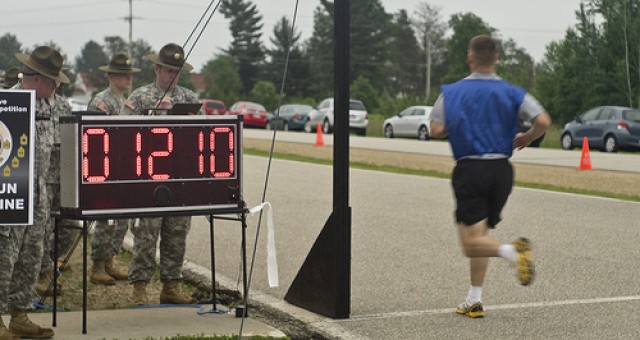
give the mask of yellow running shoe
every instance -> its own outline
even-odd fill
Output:
[[[517,277],[521,285],[527,286],[531,284],[535,276],[534,263],[533,265],[531,247],[530,241],[526,238],[520,236],[513,244],[517,252]]]
[[[456,313],[461,315],[465,315],[471,318],[481,318],[485,316],[485,314],[483,306],[481,302],[477,302],[472,304],[467,303],[469,302],[465,302],[457,306]]]

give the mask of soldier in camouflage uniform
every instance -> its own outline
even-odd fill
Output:
[[[108,220],[97,220],[91,246],[91,256],[93,263],[90,277],[90,281],[95,284],[112,285],[118,280],[128,280],[128,273],[113,266],[113,257],[118,254],[131,221],[130,219],[117,219],[114,225],[109,225]],[[120,115],[125,101],[124,93],[132,84],[132,73],[140,72],[140,69],[132,67],[132,60],[125,53],[118,53],[113,57],[108,65],[99,67],[102,71],[107,72],[107,77],[109,81],[109,87],[103,91],[96,94],[88,104],[88,111],[101,111],[109,115]]]
[[[21,77],[20,72],[20,68],[18,67],[12,67],[5,71],[3,82],[0,85],[1,88],[7,89],[11,88],[19,82],[19,77]]]
[[[61,71],[63,59],[59,52],[49,46],[39,46],[29,55],[19,53],[15,56],[23,65],[22,69],[23,77],[22,81],[13,88],[34,90],[36,99],[36,129],[34,138],[35,146],[35,168],[36,182],[34,196],[34,225],[24,226],[0,226],[0,312],[10,311],[11,319],[8,330],[0,320],[0,339],[11,339],[19,337],[44,339],[53,337],[54,333],[52,329],[38,326],[29,319],[25,311],[29,307],[34,296],[34,289],[42,255],[45,227],[49,213],[46,185],[46,179],[49,168],[51,150],[53,143],[53,125],[51,121],[51,106],[47,100],[55,90],[57,81],[68,84],[69,78]]]
[[[53,125],[53,145],[51,151],[49,170],[46,179],[47,192],[48,196],[50,212],[58,211],[60,207],[60,135],[59,120],[61,116],[67,116],[71,114],[71,106],[65,96],[55,93],[48,99],[51,106],[51,121]],[[39,295],[44,296],[47,292],[51,293],[50,285],[53,280],[53,262],[54,254],[53,245],[55,239],[53,233],[53,219],[49,214],[48,221],[45,225],[45,231],[41,266],[36,286],[36,290]],[[79,221],[62,219],[57,221],[58,225],[57,230],[59,243],[58,244],[58,257],[63,258],[71,249],[73,241],[78,234],[81,225]],[[61,295],[62,291],[61,286],[58,286],[57,293]],[[61,89],[59,82],[56,90]],[[63,265],[60,259],[58,266]]]
[[[160,297],[160,303],[175,304],[186,304],[195,303],[194,299],[183,296],[179,290],[178,285],[182,278],[182,268],[186,245],[186,240],[190,227],[191,217],[175,216],[171,217],[141,218],[139,226],[131,228],[134,236],[133,257],[129,270],[129,282],[134,283],[133,296],[135,304],[140,305],[147,304],[146,287],[151,278],[156,267],[155,256],[158,237],[160,237],[160,278],[163,283],[163,288]],[[126,102],[123,112],[127,114],[167,114],[162,110],[147,110],[155,107],[166,109],[170,108],[175,103],[197,103],[197,96],[193,91],[177,85],[180,69],[189,71],[193,67],[185,62],[183,49],[178,45],[171,43],[164,46],[157,55],[149,55],[149,59],[155,64],[154,69],[156,76],[155,82],[134,90]],[[201,108],[200,111],[192,114],[205,114]],[[165,91],[167,95],[160,101]]]

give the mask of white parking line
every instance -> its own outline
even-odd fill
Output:
[[[544,302],[524,303],[485,306],[485,311],[494,310],[512,309],[525,308],[536,308],[560,306],[605,303],[635,301],[640,300],[640,295],[628,296],[602,298],[582,299]],[[331,322],[344,322],[391,318],[416,316],[433,314],[433,315],[454,313],[454,308],[446,308],[442,309],[423,310],[386,313],[380,313],[364,315],[352,315],[349,319],[331,320]]]

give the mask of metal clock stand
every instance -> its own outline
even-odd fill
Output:
[[[66,219],[83,221],[81,230],[83,247],[82,252],[83,263],[82,272],[83,277],[82,286],[82,334],[87,334],[87,241],[89,222],[95,220],[174,216],[208,216],[210,230],[211,264],[211,274],[212,278],[211,297],[212,307],[213,311],[217,311],[216,298],[215,261],[214,234],[214,219],[236,221],[241,222],[241,249],[243,276],[243,295],[247,294],[247,272],[246,249],[246,229],[247,227],[246,218],[248,211],[244,202],[237,208],[222,208],[210,209],[182,212],[152,213],[120,213],[116,215],[107,215],[103,214],[95,215],[91,215],[77,214],[72,211],[67,211],[63,210],[52,214],[54,218],[54,259],[58,259],[58,246],[59,236],[57,230],[59,220]],[[57,261],[54,261],[53,302],[52,326],[57,326],[57,282],[59,274]],[[244,306],[244,312],[246,316],[246,306]]]

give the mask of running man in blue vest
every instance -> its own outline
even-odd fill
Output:
[[[488,235],[489,229],[494,229],[501,219],[500,214],[512,190],[514,178],[512,165],[509,161],[514,149],[523,149],[544,133],[551,123],[549,115],[536,99],[524,90],[509,83],[497,76],[495,66],[499,56],[496,42],[489,36],[481,35],[470,39],[467,55],[467,62],[472,73],[467,77],[453,84],[444,85],[431,113],[430,136],[434,138],[448,138],[456,163],[452,176],[452,184],[457,204],[455,215],[462,250],[469,259],[471,284],[466,301],[457,307],[456,313],[473,318],[483,317],[482,290],[490,257],[501,257],[515,264],[517,268],[517,278],[522,285],[529,285],[535,276],[530,241],[522,236],[512,244],[503,244]],[[518,118],[532,121],[531,129],[523,133],[518,132]]]

